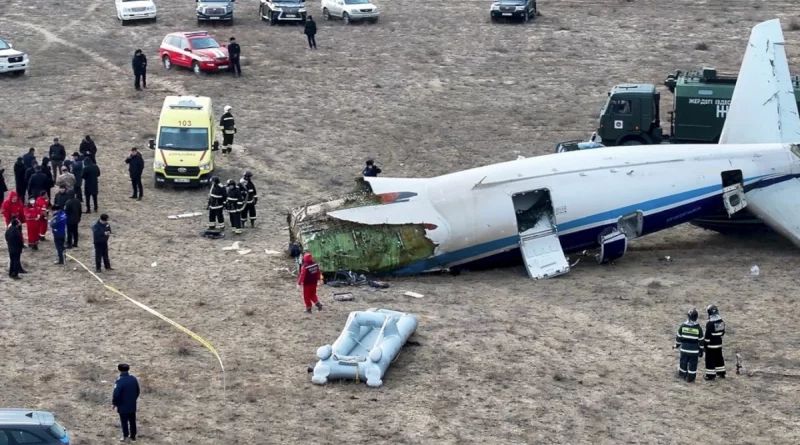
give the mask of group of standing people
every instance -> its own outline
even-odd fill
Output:
[[[249,221],[250,227],[254,227],[257,218],[256,207],[258,200],[257,190],[252,180],[252,175],[251,171],[246,171],[238,183],[230,178],[224,188],[220,182],[220,178],[215,175],[212,179],[212,186],[209,192],[207,207],[209,217],[207,230],[204,235],[214,238],[222,236],[225,228],[224,213],[228,213],[233,234],[241,234],[245,223]]]
[[[680,348],[680,361],[678,371],[678,377],[688,382],[694,382],[697,374],[698,360],[705,354],[705,380],[713,380],[718,377],[722,379],[726,378],[726,370],[722,350],[722,338],[725,333],[725,324],[716,305],[711,304],[706,308],[708,316],[705,330],[697,323],[698,311],[694,308],[687,312],[687,320],[678,327],[674,348]]]
[[[46,157],[42,158],[41,164],[37,161],[35,148],[31,147],[26,154],[18,158],[14,166],[15,189],[10,191],[8,198],[4,197],[9,188],[5,185],[4,169],[0,169],[0,190],[3,202],[0,208],[5,224],[5,238],[10,254],[9,276],[15,279],[26,272],[20,263],[23,249],[39,250],[40,243],[46,240],[48,226],[52,234],[56,253],[56,264],[64,264],[65,249],[78,248],[79,236],[78,228],[82,217],[82,200],[86,201],[86,213],[90,213],[94,202],[94,212],[98,211],[98,199],[100,170],[96,163],[97,146],[88,134],[82,141],[78,150],[68,160],[66,148],[55,137]],[[101,235],[94,233],[96,256],[96,269],[100,269],[101,262],[110,270],[106,243],[111,230],[108,224],[108,215],[103,214],[93,229]],[[51,191],[55,185],[59,191],[53,196]]]

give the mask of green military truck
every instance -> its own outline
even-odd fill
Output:
[[[668,76],[664,83],[668,90],[675,95],[672,111],[667,112],[669,123],[669,134],[664,134],[660,119],[660,94],[653,84],[625,84],[617,85],[608,93],[609,97],[600,114],[598,128],[593,140],[606,146],[658,144],[663,143],[718,143],[736,82],[736,76],[720,75],[715,68],[708,67],[697,71],[684,72],[679,70]],[[796,99],[800,108],[800,76],[792,76]]]

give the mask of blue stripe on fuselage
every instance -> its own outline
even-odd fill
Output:
[[[588,227],[608,220],[615,219],[622,215],[640,210],[644,212],[656,211],[644,216],[642,235],[646,235],[720,211],[724,208],[721,198],[722,184],[696,189],[631,205],[566,222],[558,226],[559,239],[565,253],[569,253],[597,247],[599,233],[606,228],[616,226],[616,222]],[[511,236],[449,252],[417,262],[392,272],[393,275],[408,275],[421,273],[461,262],[458,267],[468,267],[474,263],[487,263],[509,254],[508,250],[517,251],[520,237],[516,234]],[[799,175],[783,175],[763,179],[770,175],[763,175],[745,179],[745,191],[764,187],[798,177]],[[681,205],[659,211],[659,209],[673,205],[684,201],[689,201]],[[713,192],[721,192],[701,199],[694,199]],[[484,255],[496,251],[502,251],[488,257]],[[474,261],[464,262],[471,258],[478,258]],[[570,229],[570,233],[560,234]]]

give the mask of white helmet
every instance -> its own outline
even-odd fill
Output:
[[[231,111],[232,107],[228,105],[225,105],[223,109],[226,114],[228,112]]]

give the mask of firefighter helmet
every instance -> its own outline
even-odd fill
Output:
[[[225,113],[227,113],[231,111],[232,109],[233,108],[229,105],[225,105],[223,109]]]
[[[253,176],[252,172],[248,171],[245,171],[243,176],[245,179],[249,179]]]
[[[694,308],[693,308],[687,312],[687,318],[691,321],[696,321],[698,317],[698,311]]]
[[[234,180],[233,179],[229,179],[227,182],[227,186],[235,186],[236,184]]]
[[[707,307],[707,312],[709,317],[710,316],[718,314],[718,309],[715,305],[711,304]]]
[[[213,176],[212,179],[211,178],[213,184],[219,184],[220,182],[220,178],[217,176]]]

